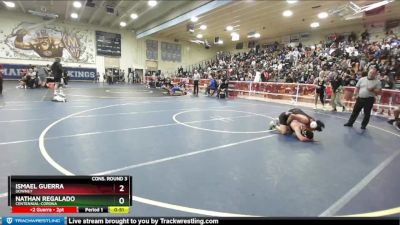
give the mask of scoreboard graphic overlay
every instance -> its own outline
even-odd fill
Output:
[[[132,206],[132,176],[8,176],[8,189],[9,193],[8,204],[11,208],[12,213],[106,213],[129,213],[129,206]]]

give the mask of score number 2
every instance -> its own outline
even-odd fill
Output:
[[[116,189],[117,193],[122,194],[128,194],[128,192],[129,186],[128,186],[125,184],[119,184]],[[127,198],[124,196],[120,196],[118,199],[118,204],[121,205],[126,205],[127,201]]]
[[[123,185],[119,185],[119,192],[120,192],[124,193],[125,191],[125,186]],[[125,201],[124,197],[120,197],[118,201],[119,203],[119,204],[123,205],[125,202]]]

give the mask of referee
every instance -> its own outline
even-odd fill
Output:
[[[351,115],[348,122],[343,126],[352,127],[362,109],[364,110],[364,117],[361,125],[361,129],[366,129],[367,124],[368,124],[373,106],[375,100],[375,96],[379,94],[381,90],[381,82],[377,78],[378,69],[378,65],[373,65],[375,66],[371,66],[367,77],[360,78],[356,85],[355,92],[355,96],[358,96]]]
[[[199,87],[200,74],[199,74],[197,70],[196,69],[193,77],[194,84],[193,91],[193,95],[198,95]]]

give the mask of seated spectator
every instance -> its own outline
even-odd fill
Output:
[[[17,87],[15,88],[21,88],[26,89],[27,87],[27,76],[28,70],[26,69],[22,69],[20,73],[21,77],[21,80],[20,78],[19,83]]]
[[[210,78],[210,82],[206,90],[206,95],[209,96],[213,96],[214,94],[217,90],[217,82],[211,74]],[[211,91],[212,89],[212,93],[210,93]]]
[[[224,97],[228,96],[228,90],[229,80],[225,80],[224,78],[218,88],[217,95],[218,98],[226,98]]]

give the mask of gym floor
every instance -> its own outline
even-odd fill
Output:
[[[323,132],[315,133],[316,143],[301,143],[293,136],[284,136],[268,130],[269,121],[293,106],[242,99],[220,99],[202,96],[165,96],[159,89],[148,89],[140,85],[113,85],[72,82],[66,90],[68,103],[51,102],[52,91],[45,89],[15,89],[16,81],[5,82],[5,90],[0,98],[0,215],[10,215],[10,210],[7,204],[7,175],[88,175],[93,174],[132,175],[134,200],[130,215],[138,216],[335,216],[363,214],[359,216],[394,216],[400,214],[400,185],[399,174],[400,168],[399,133],[383,119],[374,116],[365,131],[361,131],[359,122],[352,128],[343,127],[350,113],[334,113],[303,108],[310,115],[325,122],[326,128]]]

